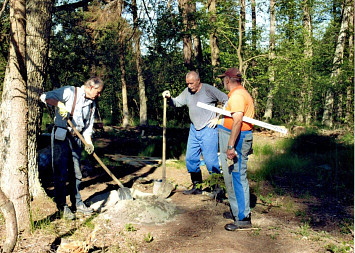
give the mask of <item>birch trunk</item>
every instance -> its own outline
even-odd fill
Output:
[[[337,42],[335,53],[333,61],[333,66],[331,76],[331,87],[327,91],[326,95],[324,108],[322,120],[322,124],[329,127],[333,127],[334,123],[334,119],[333,115],[335,99],[334,98],[334,90],[337,82],[337,78],[341,71],[341,65],[343,61],[344,52],[346,35],[349,25],[349,21],[351,10],[352,2],[351,0],[347,0],[343,8],[343,15],[340,29],[338,37]]]
[[[28,182],[27,132],[28,114],[27,100],[25,55],[26,7],[25,0],[10,0],[10,39],[8,64],[6,68],[0,111],[0,138],[1,142],[0,149],[1,158],[0,160],[1,180],[0,185],[3,192],[11,201],[14,205],[16,213],[19,230],[25,234],[29,234],[31,229],[30,216],[30,208]]]

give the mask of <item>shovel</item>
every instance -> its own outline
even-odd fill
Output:
[[[118,185],[119,185],[120,189],[118,189],[118,196],[120,200],[126,200],[133,199],[131,195],[131,192],[129,188],[125,187],[124,186],[114,175],[105,165],[102,161],[96,154],[94,151],[92,154],[94,157],[103,168]],[[74,131],[77,136],[78,136],[85,146],[87,146],[88,145],[84,138],[83,137],[75,127],[69,118],[67,121],[69,125]]]
[[[167,99],[168,98],[164,97],[163,118],[163,138],[162,159],[162,179],[154,182],[153,191],[154,194],[161,198],[167,198],[171,193],[174,187],[173,185],[166,181],[166,115],[167,103]]]

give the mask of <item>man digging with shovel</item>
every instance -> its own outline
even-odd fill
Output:
[[[54,199],[58,209],[65,219],[75,219],[75,215],[66,203],[66,182],[69,177],[70,195],[73,211],[85,214],[91,214],[93,210],[85,205],[82,200],[79,190],[82,176],[80,168],[80,161],[82,149],[82,142],[72,129],[67,126],[68,116],[70,116],[72,122],[77,130],[81,132],[87,144],[84,149],[91,155],[94,151],[94,147],[91,140],[91,136],[93,131],[94,113],[96,106],[94,100],[99,97],[103,89],[104,84],[101,79],[95,77],[86,81],[84,85],[80,87],[66,86],[48,92],[41,95],[41,101],[52,106],[56,106],[56,113],[54,121],[55,125],[53,128],[51,137],[52,155],[53,177],[55,189],[55,195]]]
[[[202,194],[202,190],[197,187],[197,184],[202,184],[202,176],[200,168],[200,159],[202,154],[208,170],[210,174],[215,173],[220,173],[220,169],[218,157],[218,135],[216,127],[217,122],[215,121],[216,113],[197,107],[197,102],[201,102],[215,106],[217,102],[221,102],[223,104],[228,101],[228,96],[224,93],[216,88],[208,84],[200,82],[200,78],[198,73],[194,71],[190,71],[186,76],[187,87],[177,98],[171,98],[170,92],[167,90],[161,94],[169,100],[169,104],[177,107],[188,106],[191,123],[187,145],[186,158],[186,163],[187,169],[190,174],[193,186],[192,189],[184,191],[184,194],[190,194],[194,195],[198,194]]]

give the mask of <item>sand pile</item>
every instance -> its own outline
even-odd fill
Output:
[[[152,224],[163,224],[173,219],[178,214],[182,212],[168,199],[160,199],[151,195],[147,195],[146,197],[142,197],[129,200],[119,200],[117,192],[116,190],[96,196],[90,202],[93,209],[100,213],[98,218],[107,219],[114,223],[125,224],[130,223],[141,224],[139,223]]]

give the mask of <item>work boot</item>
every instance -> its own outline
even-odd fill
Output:
[[[225,192],[223,188],[221,188],[217,183],[214,187],[212,194],[214,198],[216,201],[217,202],[222,203],[225,198],[226,200]]]
[[[183,194],[188,195],[197,195],[202,194],[202,190],[198,188],[196,188],[196,186],[197,182],[193,182],[193,188],[189,190],[184,191]]]
[[[234,231],[240,229],[248,228],[252,227],[251,220],[251,216],[250,214],[242,220],[234,221],[234,223],[226,224],[224,228],[228,231]]]
[[[223,218],[228,219],[235,220],[235,218],[231,212],[229,211],[223,213]]]
[[[62,210],[60,210],[62,217],[63,218],[69,220],[73,220],[75,219],[75,215],[67,205],[65,205]]]
[[[76,212],[79,213],[77,212],[87,215],[91,214],[95,211],[92,208],[88,207],[82,202],[76,205]]]
[[[184,191],[183,194],[188,195],[195,195],[202,194],[202,190],[198,188],[197,189],[197,184],[201,184],[202,182],[202,175],[201,171],[197,172],[191,172],[190,174],[193,185],[192,189]]]

